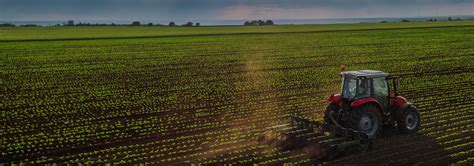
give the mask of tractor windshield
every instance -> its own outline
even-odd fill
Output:
[[[362,98],[369,97],[370,95],[370,88],[368,79],[356,79],[353,78],[349,79],[344,79],[343,84],[343,86],[342,97],[350,99]]]
[[[344,79],[343,84],[343,88],[342,86],[343,92],[342,90],[342,95],[344,98],[348,98],[350,99],[354,98],[356,94],[357,80],[355,79]]]

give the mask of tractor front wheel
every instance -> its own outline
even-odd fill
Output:
[[[371,137],[378,137],[382,127],[381,115],[377,107],[371,104],[365,104],[365,105],[355,109],[352,113],[350,118],[349,119],[348,127],[352,128],[358,131],[365,133]]]
[[[401,110],[401,117],[398,119],[397,124],[401,132],[404,133],[408,134],[413,133],[417,131],[420,124],[420,118],[418,109],[414,106],[412,104],[405,108],[407,109]]]

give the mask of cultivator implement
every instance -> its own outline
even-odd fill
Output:
[[[367,151],[372,149],[375,142],[375,138],[373,138],[364,133],[359,132],[352,129],[345,128],[336,123],[333,125],[316,121],[311,118],[301,116],[293,115],[291,123],[273,126],[268,129],[264,136],[259,138],[259,142],[265,142],[270,146],[277,146],[285,150],[293,150],[303,148],[317,148],[319,152],[324,151],[324,153],[319,153],[318,157],[330,159],[340,155],[357,151]]]

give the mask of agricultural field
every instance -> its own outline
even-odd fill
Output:
[[[46,164],[50,163],[127,164],[147,163],[152,165],[201,164],[275,165],[284,163],[303,164],[394,164],[398,165],[415,164],[429,165],[455,163],[468,166],[474,163],[474,71],[474,21],[454,22],[319,25],[294,25],[259,27],[219,27],[175,28],[86,27],[78,28],[0,28],[1,85],[0,163],[19,163]],[[323,162],[304,150],[285,150],[259,143],[257,139],[268,127],[288,122],[290,114],[299,114],[321,120],[327,104],[326,97],[340,90],[339,66],[343,64],[347,65],[349,70],[369,69],[385,71],[401,77],[399,92],[420,109],[422,122],[419,132],[412,135],[386,134],[378,140],[376,149],[369,152],[354,154]]]
[[[248,34],[256,34],[294,33],[298,32],[301,33],[324,32],[330,31],[351,30],[385,29],[410,28],[441,27],[471,26],[474,25],[474,21],[441,21],[439,22],[419,22],[397,23],[372,23],[350,24],[333,24],[311,25],[296,25],[260,26],[261,27],[249,26],[217,26],[195,27],[135,27],[131,26],[125,27],[49,27],[45,28],[41,27],[33,28],[0,28],[0,41],[40,41],[63,40],[92,39],[107,39],[111,38],[116,39],[120,38],[124,39],[131,38],[148,38],[171,37],[186,36],[190,37],[195,36],[243,35]]]

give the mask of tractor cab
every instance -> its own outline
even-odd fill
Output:
[[[398,94],[396,94],[396,86],[399,79],[391,78],[389,74],[384,72],[371,70],[360,70],[356,71],[346,71],[341,73],[342,81],[342,88],[341,96],[345,102],[352,102],[358,100],[369,98],[373,98],[379,103],[383,110],[388,110],[390,104],[390,96],[394,97]],[[390,91],[389,82],[390,78],[394,80],[393,88],[393,92],[389,97]]]

